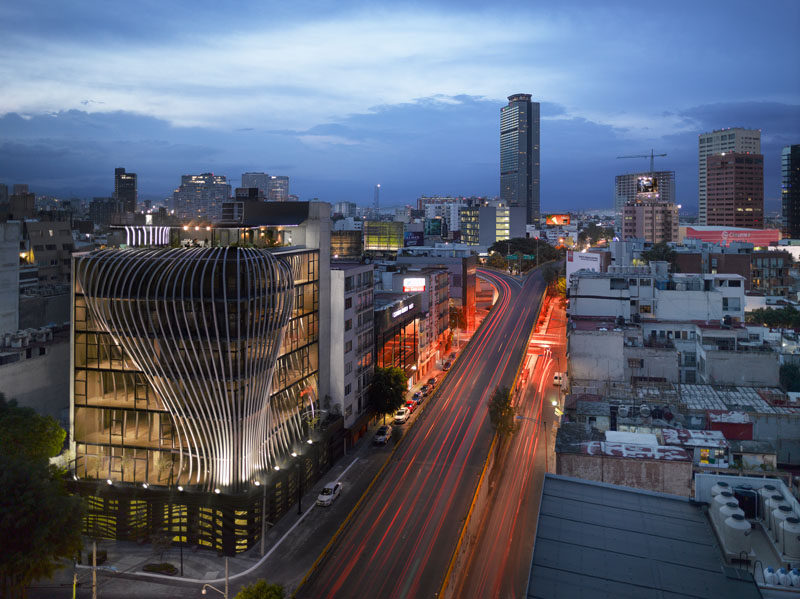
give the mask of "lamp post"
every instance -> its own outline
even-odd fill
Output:
[[[301,466],[300,468],[301,460],[298,454],[294,451],[290,454],[296,460],[295,465],[296,465],[297,479],[297,492],[298,510],[297,512],[298,516],[302,515],[302,506],[301,502],[302,498],[302,485]]]
[[[201,590],[201,595],[206,595],[209,588],[223,595],[224,599],[229,599],[229,594],[228,592],[229,588],[228,581],[229,583],[228,568],[228,559],[226,556],[225,561],[225,586],[223,591],[209,584],[204,584]]]

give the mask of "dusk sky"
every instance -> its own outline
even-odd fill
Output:
[[[761,128],[765,163],[765,198],[779,198],[780,147],[800,141],[800,2],[793,0],[754,1],[493,3],[467,1],[411,3],[220,2],[70,2],[6,0],[0,4],[0,183],[29,183],[35,193],[85,197],[111,195],[116,165],[138,173],[140,198],[167,198],[185,173],[215,172],[239,186],[242,171],[260,171],[291,177],[291,191],[306,200],[371,202],[374,183],[382,184],[382,205],[410,203],[421,194],[495,195],[499,194],[499,112],[509,94],[524,91],[541,103],[541,199],[543,211],[612,207],[614,175],[648,169],[646,159],[616,160],[619,154],[668,153],[655,168],[676,171],[679,203],[697,208],[697,135],[723,126]]]

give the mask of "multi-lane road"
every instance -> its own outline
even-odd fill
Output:
[[[491,485],[488,499],[482,512],[474,515],[481,520],[477,535],[471,544],[468,558],[449,595],[455,597],[511,599],[523,597],[527,584],[538,516],[542,485],[548,457],[552,468],[554,464],[552,455],[555,431],[552,426],[557,419],[552,401],[558,401],[560,391],[554,384],[554,373],[566,370],[565,344],[566,322],[565,312],[558,299],[544,300],[542,325],[531,338],[521,379],[520,394],[514,398],[519,428],[512,437],[499,446],[498,456],[491,475],[485,483]]]
[[[485,461],[493,433],[488,418],[487,401],[497,386],[511,386],[538,315],[539,305],[545,286],[538,272],[522,280],[489,271],[478,272],[497,289],[498,297],[495,307],[399,446],[351,519],[297,593],[302,598],[380,597],[384,598],[435,597],[440,590]]]

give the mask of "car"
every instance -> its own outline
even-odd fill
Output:
[[[396,411],[394,415],[394,424],[404,424],[408,419],[410,412],[407,407],[402,407]]]
[[[412,400],[418,404],[420,404],[423,402],[424,396],[423,394],[419,392],[415,392],[412,397]]]
[[[553,378],[553,385],[556,386],[561,386],[563,381],[563,373],[557,372],[555,372]]]
[[[449,361],[454,361],[456,358],[456,352],[452,352],[449,357]]]
[[[451,367],[452,365],[450,361],[448,361],[444,363],[443,368],[444,371],[448,371]]]
[[[428,385],[433,386],[435,386],[437,382],[437,381],[436,377],[430,377],[428,381]]]
[[[339,482],[328,482],[323,488],[316,501],[316,505],[321,506],[330,506],[339,496],[343,485]]]
[[[410,411],[408,412],[413,413],[417,406],[416,402],[412,400],[408,400],[407,402],[406,400],[405,407]]]
[[[392,427],[388,425],[382,425],[376,432],[373,438],[373,443],[385,445],[392,436]]]
[[[427,395],[430,389],[430,387],[428,384],[424,384],[420,389],[420,393],[423,395]]]

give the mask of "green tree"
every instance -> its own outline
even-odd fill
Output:
[[[236,594],[234,599],[284,599],[285,593],[283,586],[275,583],[269,584],[265,579],[260,579],[252,584],[244,587]]]
[[[595,245],[601,241],[599,240],[611,240],[614,236],[614,231],[613,227],[603,227],[595,223],[590,223],[579,232],[578,237],[579,243],[588,243],[591,245]]]
[[[780,366],[779,375],[780,383],[784,390],[790,392],[795,392],[800,391],[800,367],[794,364],[787,363]]]
[[[489,249],[490,254],[493,252],[500,254],[503,258],[509,254],[509,249],[511,254],[533,256],[534,258],[530,260],[522,259],[522,265],[523,271],[536,266],[536,255],[539,263],[555,260],[563,259],[565,252],[563,249],[558,249],[552,246],[543,239],[527,238],[513,238],[506,241],[499,241],[494,243]],[[498,266],[501,268],[507,268],[507,263],[503,259],[503,263]]]
[[[16,400],[7,401],[4,395],[0,392],[0,454],[11,456],[16,455],[32,459],[54,457],[61,452],[66,434],[55,419],[50,416],[41,416],[32,409],[18,406]]]
[[[506,259],[498,252],[491,252],[487,260],[487,265],[494,268],[499,269],[505,269],[507,265]]]
[[[641,258],[647,262],[662,261],[670,262],[671,268],[675,268],[676,253],[666,242],[662,242],[653,245],[650,249],[641,253]]]
[[[80,498],[68,495],[62,478],[48,464],[45,458],[32,459],[21,455],[0,455],[0,537],[2,544],[0,555],[0,594],[10,599],[25,598],[26,588],[35,580],[51,576],[60,565],[61,558],[74,556],[81,549],[80,535],[83,505]]]
[[[393,412],[404,405],[408,379],[403,370],[397,367],[377,367],[371,381],[369,395],[371,404],[376,413],[384,415],[384,424],[386,413]]]
[[[489,412],[490,420],[497,433],[502,437],[510,436],[516,430],[515,415],[515,410],[511,402],[511,394],[508,388],[502,388],[498,387],[494,392],[489,402]]]

